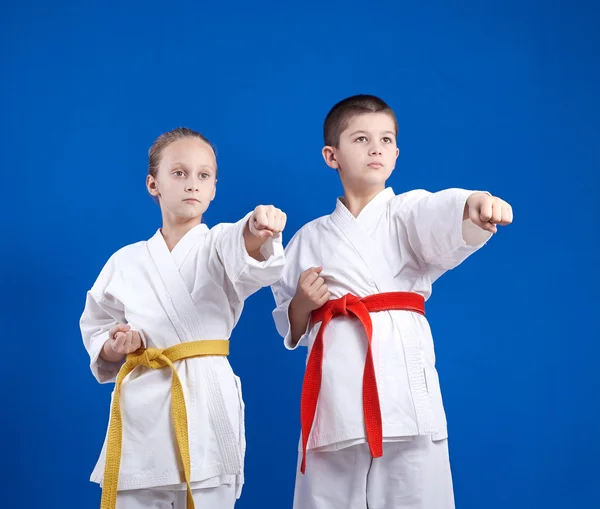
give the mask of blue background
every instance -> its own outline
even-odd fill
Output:
[[[150,237],[160,225],[160,212],[144,190],[147,149],[158,134],[182,124],[200,130],[217,144],[220,168],[217,198],[205,216],[208,223],[235,221],[258,204],[272,203],[289,213],[286,241],[303,223],[331,211],[341,190],[336,174],[325,166],[320,157],[322,120],[333,103],[356,92],[380,95],[397,111],[401,154],[390,183],[396,191],[458,187],[487,189],[513,203],[516,219],[475,256],[436,283],[428,311],[437,345],[438,363],[449,421],[457,507],[462,509],[599,508],[600,441],[596,361],[599,354],[597,220],[600,121],[599,78],[599,8],[590,1],[418,2],[221,2],[104,2],[4,2],[0,11],[0,166],[2,170],[0,285],[3,362],[0,377],[4,403],[0,428],[2,439],[2,507],[97,508],[100,490],[88,480],[104,437],[111,386],[99,386],[92,377],[77,325],[86,293],[108,257],[121,246]],[[243,381],[247,412],[247,482],[238,508],[291,508],[298,433],[298,407],[305,352],[286,353],[269,316],[274,304],[268,288],[250,299],[233,339],[231,362]]]

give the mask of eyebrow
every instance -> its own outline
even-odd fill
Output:
[[[182,162],[175,162],[171,164],[172,168],[173,169],[174,169],[178,167],[182,167],[186,168],[188,167],[187,164],[186,164]],[[213,171],[216,170],[216,167],[215,167],[208,165],[204,165],[200,168],[203,170],[209,170]]]
[[[367,132],[362,130],[359,130],[354,132],[349,135],[350,137],[354,136],[358,134],[367,134]],[[394,136],[396,136],[396,133],[392,132],[394,131],[384,131],[383,134],[390,134]]]

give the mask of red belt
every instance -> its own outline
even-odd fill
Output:
[[[382,293],[362,298],[349,294],[341,298],[330,301],[312,313],[313,324],[322,323],[313,345],[307,364],[301,396],[301,418],[303,457],[300,471],[305,474],[307,444],[313,423],[321,384],[323,353],[323,335],[328,324],[336,315],[354,316],[360,320],[367,334],[368,345],[363,377],[363,412],[367,439],[372,457],[381,457],[383,453],[382,422],[380,406],[371,348],[372,336],[372,322],[369,312],[396,310],[412,311],[425,315],[424,299],[420,294],[405,292],[395,292],[391,293]]]

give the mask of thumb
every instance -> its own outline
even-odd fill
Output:
[[[112,339],[115,341],[121,340],[125,338],[127,334],[125,332],[119,331],[115,333]]]
[[[322,265],[317,267],[311,267],[307,269],[302,272],[299,278],[299,280],[303,280],[308,277],[309,277],[310,274],[315,273],[320,274],[323,269]]]
[[[260,238],[268,238],[273,237],[273,233],[270,230],[264,229],[256,231],[256,235]]]
[[[487,221],[482,221],[480,215],[478,208],[472,206],[469,210],[469,217],[472,222],[480,228],[493,234],[497,232],[497,227],[493,224]]]
[[[260,238],[264,238],[273,235],[269,235],[270,231],[266,230],[264,225],[259,221],[256,220],[256,219],[249,222],[249,231],[254,235]],[[267,231],[269,233],[264,233]]]
[[[118,333],[123,332],[125,332],[131,328],[128,324],[119,323],[113,327],[109,330],[109,336],[113,338],[114,339]]]
[[[469,209],[469,217],[472,222],[481,228],[485,228],[485,223],[481,220],[480,215],[479,208],[475,206],[470,206]]]
[[[307,275],[312,273],[314,272],[318,274],[319,274],[322,272],[323,268],[322,266],[317,266],[319,267],[311,267],[303,272],[303,275]]]

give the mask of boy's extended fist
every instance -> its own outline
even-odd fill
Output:
[[[484,192],[476,192],[468,197],[465,209],[465,219],[470,218],[472,222],[481,228],[492,233],[497,233],[497,225],[505,226],[512,223],[513,219],[513,213],[512,208],[508,203],[501,199]]]

